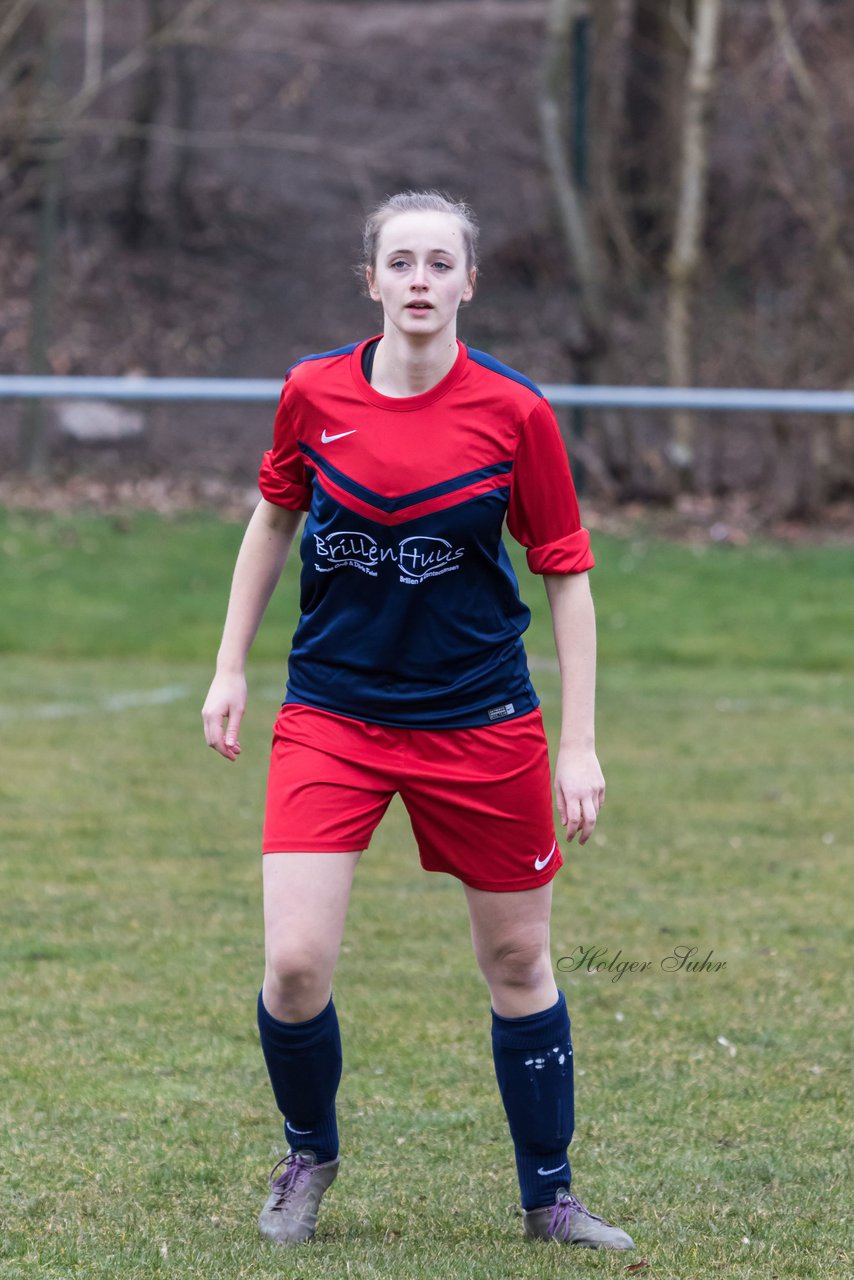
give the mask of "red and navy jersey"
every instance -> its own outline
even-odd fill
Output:
[[[289,370],[276,413],[273,447],[264,455],[259,480],[262,495],[272,503],[309,512],[302,537],[301,614],[290,653],[286,700],[377,723],[416,727],[462,727],[487,724],[525,714],[537,706],[521,637],[531,619],[501,537],[503,522],[526,550],[533,573],[575,573],[593,567],[587,531],[582,528],[567,456],[552,409],[535,384],[488,355],[458,343],[457,359],[448,374],[426,393],[404,398],[387,397],[373,388],[362,372],[362,349],[375,338],[301,360]]]

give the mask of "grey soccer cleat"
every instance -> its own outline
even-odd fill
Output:
[[[280,1244],[296,1244],[310,1241],[314,1237],[320,1200],[338,1174],[339,1158],[318,1165],[314,1152],[306,1150],[289,1153],[275,1165],[270,1175],[271,1193],[260,1214],[259,1227],[263,1235]],[[283,1171],[276,1175],[283,1165]]]
[[[589,1248],[630,1249],[635,1248],[633,1239],[625,1232],[592,1213],[573,1195],[566,1188],[558,1188],[554,1205],[524,1211],[524,1227],[526,1236],[530,1238],[542,1238]]]

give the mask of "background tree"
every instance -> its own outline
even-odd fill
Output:
[[[539,107],[544,153],[553,188],[571,274],[577,283],[581,327],[570,341],[573,354],[590,375],[607,344],[607,319],[605,305],[604,257],[590,218],[583,192],[570,161],[570,146],[566,124],[570,114],[571,68],[570,44],[574,23],[590,14],[586,0],[551,0],[547,28],[539,101]]]
[[[690,109],[691,59],[702,8],[694,0],[469,0],[427,6],[420,0],[247,1],[238,7],[215,0],[74,0],[60,5],[58,88],[50,102],[45,77],[47,0],[5,0],[0,15],[0,368],[22,372],[36,361],[38,228],[49,203],[45,161],[54,138],[62,198],[53,253],[54,322],[46,328],[44,364],[54,372],[275,373],[285,358],[346,340],[371,322],[336,265],[350,259],[363,209],[388,190],[434,184],[470,199],[484,221],[483,292],[466,317],[466,338],[545,381],[694,382],[705,385],[840,387],[849,383],[854,297],[854,134],[854,7],[832,0],[738,0],[719,25],[712,112]],[[737,498],[759,518],[809,513],[854,494],[854,434],[850,422],[704,415],[690,434],[692,495],[681,495],[683,507]],[[674,500],[671,422],[666,414],[590,412],[585,439],[573,447],[586,463],[590,488],[607,501]],[[572,156],[572,31],[587,13],[590,34],[590,162],[582,181]],[[228,453],[244,422],[222,407],[219,447],[196,456],[207,466],[232,464],[241,476],[255,444]],[[0,402],[0,469],[18,456],[18,413]],[[693,137],[706,193],[690,206],[686,138]],[[669,328],[685,349],[668,363],[665,331],[681,305],[684,319]]]
[[[712,105],[722,0],[696,0],[690,37],[690,60],[684,89],[679,174],[676,190],[676,212],[672,246],[667,264],[669,286],[666,317],[665,344],[669,381],[673,386],[691,386],[695,381],[693,297],[701,263],[706,216],[706,197],[709,162],[709,119]],[[681,489],[693,487],[695,480],[695,423],[692,413],[682,410],[674,413],[669,455]]]

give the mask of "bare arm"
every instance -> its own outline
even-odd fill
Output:
[[[246,702],[245,662],[267,606],[280,576],[303,513],[274,505],[262,498],[249,521],[235,566],[223,635],[217,658],[216,673],[209,690],[202,712],[206,743],[232,762],[240,753],[238,733]]]
[[[596,650],[595,614],[587,573],[543,576],[551,609],[562,691],[561,738],[555,770],[555,788],[558,811],[569,841],[580,831],[579,843],[584,844],[594,829],[599,809],[604,802],[605,782],[595,751],[594,708],[595,704]]]

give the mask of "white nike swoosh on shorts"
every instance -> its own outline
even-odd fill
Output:
[[[321,441],[325,444],[355,433],[359,429],[353,429],[339,433],[329,435],[325,429],[324,429],[321,436]]]
[[[548,855],[542,860],[538,857],[535,859],[534,868],[538,871],[544,868],[550,861],[556,849],[556,841],[555,841]]]

